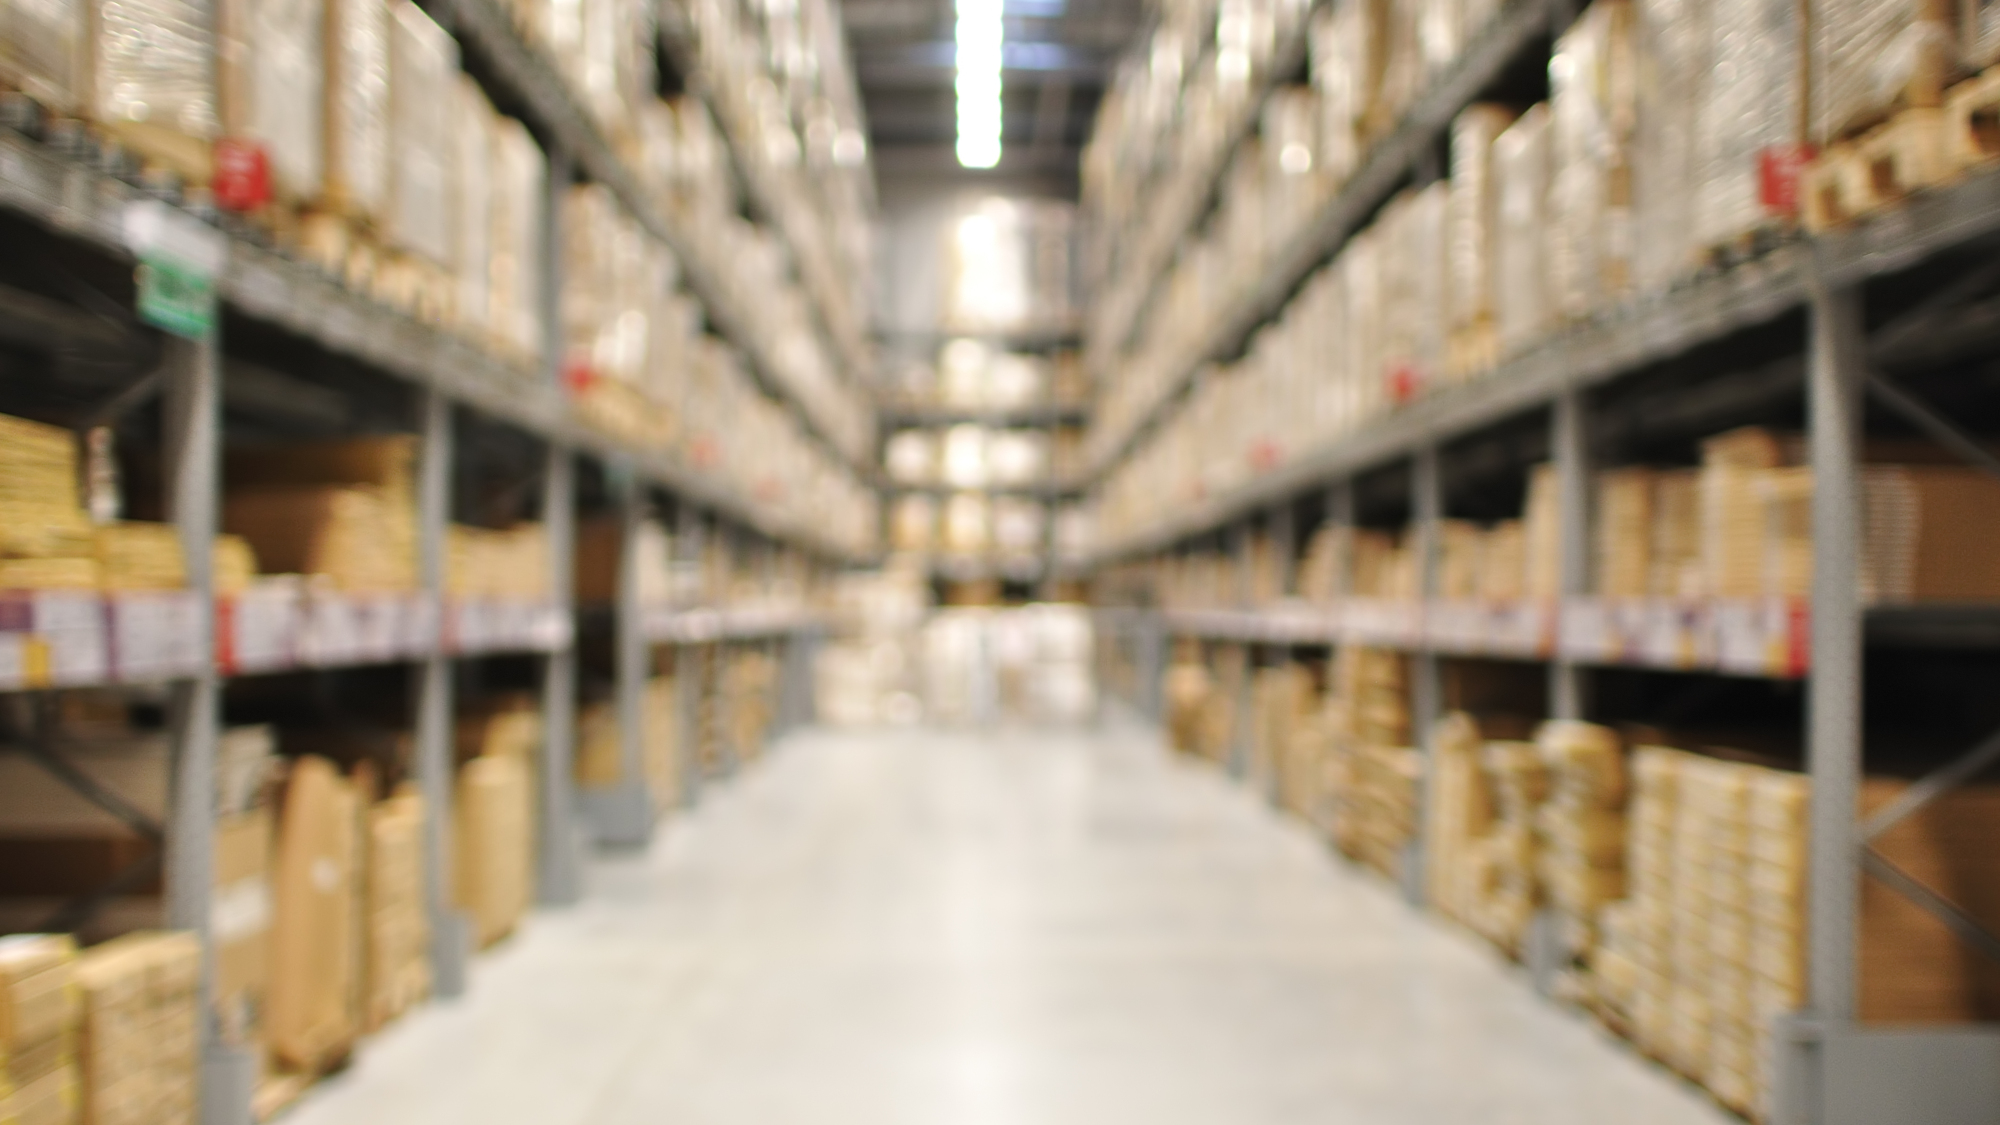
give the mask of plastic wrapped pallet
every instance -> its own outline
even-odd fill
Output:
[[[144,0],[134,3],[94,3],[88,69],[91,85],[86,114],[123,143],[195,185],[207,185],[212,172],[211,144],[219,129],[215,84],[215,46],[211,0]]]
[[[1552,324],[1553,314],[1546,245],[1552,156],[1548,105],[1540,102],[1525,112],[1494,141],[1493,156],[1496,204],[1494,247],[1495,296],[1494,309],[1502,354],[1516,353],[1540,340]]]
[[[1490,363],[1497,293],[1498,184],[1493,165],[1495,143],[1517,116],[1510,108],[1484,103],[1467,107],[1454,121],[1451,138],[1451,163],[1446,225],[1448,264],[1447,317],[1454,347],[1450,372],[1461,375]]]
[[[89,6],[86,0],[10,0],[0,11],[0,88],[21,89],[55,114],[75,115],[85,95],[89,62],[88,28]]]
[[[1872,125],[1902,107],[1937,107],[1956,63],[1956,14],[1948,0],[1830,0],[1813,8],[1814,30],[1819,46],[1814,87],[1813,141],[1823,146]]]
[[[313,202],[321,196],[324,149],[322,130],[325,125],[323,32],[327,22],[323,0],[220,0],[220,43],[218,77],[223,135],[260,146],[267,157],[272,193],[279,202]]]
[[[457,327],[474,341],[485,344],[496,323],[494,305],[495,246],[499,232],[496,179],[497,115],[475,80],[461,73],[453,84],[457,175],[453,238],[454,252],[451,262],[457,285]]]
[[[1376,226],[1382,243],[1384,349],[1380,371],[1387,400],[1399,404],[1421,397],[1441,371],[1444,355],[1445,206],[1448,189],[1442,181],[1391,202]]]
[[[394,246],[441,267],[452,263],[456,177],[456,78],[459,68],[458,44],[411,0],[392,0],[389,33],[389,197],[383,224],[386,236]]]
[[[1712,77],[1711,11],[1716,0],[1634,0],[1635,35],[1641,60],[1633,152],[1634,284],[1642,292],[1660,292],[1697,266],[1699,246],[1696,237],[1696,132]]]
[[[1553,306],[1561,317],[1580,318],[1623,295],[1630,285],[1633,232],[1631,210],[1631,141],[1635,123],[1637,75],[1631,6],[1628,0],[1596,0],[1559,39],[1550,63],[1552,176],[1548,197],[1548,264]]]
[[[192,933],[141,931],[95,946],[77,958],[75,979],[80,998],[81,1125],[191,1125],[197,1118],[200,1031],[197,991],[202,959],[201,941]]]
[[[544,341],[541,283],[544,222],[541,202],[547,181],[546,159],[522,123],[511,118],[500,118],[496,126],[490,191],[494,225],[489,276],[489,321],[503,348],[518,361],[541,362]]]
[[[1706,87],[1693,136],[1693,231],[1698,249],[1740,249],[1745,237],[1791,219],[1797,207],[1797,175],[1805,162],[1803,96],[1806,68],[1805,37],[1799,25],[1801,8],[1794,0],[1732,0],[1711,4],[1708,14],[1712,31]]]
[[[1367,36],[1370,25],[1363,10],[1368,3],[1323,5],[1314,13],[1310,36],[1311,77],[1321,99],[1318,157],[1323,172],[1335,185],[1344,182],[1358,167],[1363,149],[1363,115],[1375,81],[1379,79],[1380,42]]]
[[[325,202],[336,213],[371,222],[386,217],[390,196],[390,18],[388,0],[326,0],[323,83],[325,94],[324,150]]]

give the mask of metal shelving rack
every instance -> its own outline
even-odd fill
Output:
[[[1589,480],[1598,437],[1631,421],[1594,405],[1606,392],[1665,377],[1672,387],[1640,401],[1687,428],[1761,402],[1803,401],[1813,479],[1814,581],[1798,642],[1806,659],[1790,669],[1705,663],[1700,670],[1804,678],[1806,768],[1812,779],[1808,1010],[1779,1021],[1774,1120],[1789,1125],[2000,1120],[2000,1025],[1888,1028],[1857,1021],[1859,890],[1864,874],[1887,879],[1866,844],[1890,824],[2000,759],[2000,741],[1990,738],[1915,784],[1898,808],[1860,823],[1863,662],[1870,643],[1961,649],[2000,644],[2000,606],[1864,606],[1860,596],[1862,426],[1865,401],[1967,460],[2000,474],[1984,444],[1892,379],[2000,348],[1991,254],[2000,237],[2000,172],[1984,170],[1849,229],[1794,242],[1760,258],[1616,309],[1558,335],[1474,383],[1443,389],[1349,437],[1307,451],[1255,480],[1101,544],[1083,567],[1094,571],[1200,542],[1243,545],[1259,521],[1296,551],[1286,530],[1297,504],[1314,502],[1335,526],[1355,526],[1355,479],[1378,469],[1406,465],[1424,600],[1391,607],[1341,596],[1330,606],[1298,603],[1206,611],[1102,608],[1099,622],[1131,653],[1140,707],[1157,716],[1169,642],[1179,635],[1246,647],[1370,643],[1413,653],[1413,718],[1419,732],[1440,710],[1434,675],[1439,656],[1469,654],[1546,661],[1551,716],[1583,717],[1588,707],[1587,668],[1622,664],[1694,670],[1684,659],[1604,642],[1604,607],[1586,595],[1590,536]],[[1445,446],[1538,418],[1557,474],[1562,533],[1558,605],[1513,608],[1511,620],[1478,620],[1478,609],[1437,601],[1436,526],[1446,507],[1438,459]],[[1514,5],[1381,147],[1259,284],[1226,308],[1172,383],[1095,471],[1115,465],[1175,403],[1200,364],[1232,353],[1407,175],[1412,160],[1514,55],[1545,34],[1557,5],[1529,1]],[[1979,925],[1933,892],[1889,883],[1978,945],[2000,947]],[[1683,652],[1693,630],[1715,642],[1728,606],[1711,606],[1660,646]],[[1773,639],[1751,610],[1739,607],[1756,644]],[[1761,343],[1732,368],[1726,353],[1756,335]],[[1706,386],[1682,359],[1693,352],[1710,371]],[[1911,283],[1930,287],[1913,307],[1901,294]],[[1240,731],[1232,765],[1244,766]],[[1791,342],[1771,357],[1774,336]]]
[[[415,685],[412,769],[429,808],[424,845],[436,993],[449,997],[464,989],[470,930],[449,900],[455,660],[493,652],[539,654],[545,741],[541,756],[538,894],[544,905],[574,902],[582,893],[581,822],[601,843],[641,844],[652,828],[652,806],[642,778],[643,692],[650,648],[752,644],[779,649],[781,718],[786,725],[808,720],[810,651],[823,625],[810,612],[640,605],[634,535],[625,536],[615,631],[616,698],[626,782],[615,794],[580,794],[571,778],[579,661],[571,586],[579,468],[593,462],[613,481],[629,529],[652,500],[669,497],[684,521],[705,512],[769,541],[791,543],[823,569],[860,560],[807,521],[785,519],[664,451],[628,448],[575,422],[557,377],[562,348],[553,316],[542,368],[531,371],[493,358],[446,332],[351,293],[320,273],[73,156],[8,132],[0,135],[0,215],[49,236],[62,253],[112,275],[136,264],[129,227],[140,210],[218,252],[215,318],[198,339],[164,335],[155,378],[163,395],[166,515],[175,525],[186,564],[187,591],[164,599],[175,616],[168,659],[139,667],[114,658],[119,617],[91,637],[93,658],[46,682],[0,668],[0,690],[130,683],[165,683],[173,794],[163,834],[166,922],[209,937],[216,760],[223,684],[233,675],[272,668],[407,663]],[[220,524],[225,322],[278,330],[288,352],[336,361],[405,388],[420,447],[417,487],[419,592],[371,611],[394,613],[398,628],[368,644],[294,644],[262,666],[250,667],[218,634],[225,616],[213,588],[212,548]],[[549,598],[500,622],[449,599],[445,585],[452,468],[460,414],[502,424],[540,444],[543,518],[551,544]],[[579,171],[608,185],[674,250],[685,250],[683,233],[657,213],[540,56],[525,46],[489,0],[454,0],[449,23],[476,58],[497,102],[524,111],[549,156],[551,200]],[[249,1050],[224,1042],[212,1016],[203,1021],[201,1119],[208,1125],[250,1122],[257,1065]],[[754,335],[692,255],[681,253],[691,283],[717,325],[747,352],[768,393],[785,396]],[[56,335],[105,325],[93,317],[47,318],[69,306],[9,289],[9,322],[25,315]],[[559,290],[559,254],[548,254],[543,285],[551,300]],[[203,1011],[213,973],[212,951],[204,971]]]

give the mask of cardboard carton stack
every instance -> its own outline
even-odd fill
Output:
[[[0,938],[0,1118],[26,1125],[66,1125],[75,1120],[79,1095],[76,1046],[78,995],[74,980],[76,951],[74,939],[68,935],[38,934]]]
[[[644,728],[643,757],[650,794],[656,810],[662,812],[681,803],[683,788],[682,777],[679,697],[675,678],[670,674],[654,677],[647,682],[642,707]]]
[[[1621,739],[1609,728],[1576,721],[1549,721],[1537,731],[1536,743],[1548,766],[1550,783],[1549,797],[1537,808],[1538,871],[1552,906],[1580,924],[1585,939],[1604,904],[1625,897],[1626,811],[1627,779]]]
[[[1476,913],[1477,894],[1475,852],[1479,841],[1491,831],[1493,815],[1491,791],[1480,771],[1481,736],[1476,722],[1468,715],[1457,711],[1440,722],[1432,741],[1429,779],[1428,813],[1425,822],[1429,903],[1442,914],[1469,927]]]
[[[1175,750],[1190,754],[1201,753],[1203,716],[1208,708],[1208,698],[1214,691],[1213,677],[1201,659],[1198,642],[1184,640],[1177,642],[1173,661],[1167,670],[1164,683],[1168,739]]]
[[[1405,660],[1399,653],[1348,645],[1335,654],[1332,691],[1339,701],[1336,716],[1335,753],[1343,759],[1351,785],[1337,800],[1334,841],[1345,853],[1395,877],[1400,877],[1404,847],[1413,839],[1416,826],[1416,806],[1422,766],[1420,754],[1410,747],[1411,728]]]
[[[1673,989],[1671,947],[1675,917],[1672,912],[1675,842],[1678,817],[1680,752],[1659,747],[1639,747],[1631,759],[1632,795],[1628,808],[1628,897],[1606,907],[1600,917],[1600,943],[1588,958],[1601,1010],[1649,1052],[1664,1054]]]
[[[98,583],[91,526],[81,502],[75,437],[71,431],[0,414],[0,588],[94,588]]]
[[[320,575],[339,589],[355,592],[397,592],[415,589],[416,577],[414,475],[417,448],[415,437],[396,435],[236,449],[227,453],[224,528],[249,542],[263,572]]]
[[[78,957],[73,975],[80,998],[81,1124],[90,1125],[192,1125],[197,1116],[197,1094],[200,1070],[197,987],[202,957],[200,941],[193,933],[141,931],[95,946]]]
[[[505,531],[454,524],[447,531],[447,591],[455,597],[529,601],[547,599],[551,595],[549,579],[549,543],[542,523],[521,523]]]
[[[1877,879],[1866,879],[1861,896],[1861,961],[1858,1003],[1862,1020],[1875,1023],[1960,1023],[2000,1019],[2000,966],[1958,938],[1943,922]],[[2000,786],[1984,783],[1953,790],[1871,841],[1877,853],[1889,863],[1941,895],[1990,931],[2000,922],[2000,862]],[[1861,803],[1865,817],[1900,796],[1909,786],[1900,779],[1872,778],[1864,783]]]
[[[1469,922],[1473,929],[1510,954],[1519,954],[1532,916],[1541,903],[1541,888],[1537,873],[1538,836],[1535,830],[1537,810],[1549,791],[1549,773],[1546,761],[1536,743],[1517,741],[1489,741],[1480,749],[1480,762],[1494,815],[1490,829],[1473,845],[1468,878],[1472,886]]]
[[[1281,804],[1288,804],[1284,766],[1286,751],[1313,701],[1311,676],[1304,666],[1295,662],[1258,670],[1253,687],[1253,709],[1251,717],[1251,776],[1271,786]]]
[[[420,795],[408,788],[367,808],[362,900],[365,934],[362,961],[362,1002],[364,1023],[368,1030],[378,1029],[426,997],[430,991],[429,926],[423,872],[424,804]]]
[[[2000,523],[1990,518],[2000,501],[2000,483],[1978,468],[1958,465],[1873,465],[1862,470],[1864,542],[1862,564],[1863,599],[1887,605],[1928,599],[1965,601],[2000,599]]]

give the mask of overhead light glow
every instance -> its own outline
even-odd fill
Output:
[[[993,168],[1001,156],[1003,19],[1003,0],[956,0],[956,79],[957,157],[961,165],[970,168]]]

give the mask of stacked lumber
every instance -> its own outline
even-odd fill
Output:
[[[192,933],[141,931],[95,946],[78,957],[73,975],[80,1001],[79,1037],[81,1125],[191,1125],[197,1118],[197,1095],[200,1071],[197,989],[202,957],[200,939]]]
[[[24,1125],[65,1125],[75,1119],[79,1094],[76,1033],[79,1012],[75,976],[76,944],[70,935],[30,934],[0,939],[0,1118]]]

